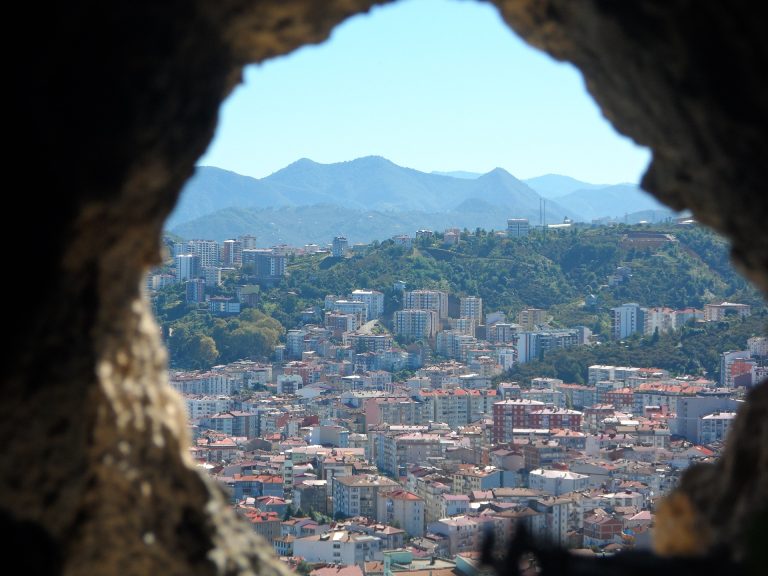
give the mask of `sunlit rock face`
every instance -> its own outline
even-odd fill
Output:
[[[5,125],[6,140],[12,150],[9,165],[21,179],[5,212],[6,268],[6,324],[8,335],[0,419],[5,444],[0,462],[0,505],[10,534],[19,526],[36,529],[50,559],[45,568],[71,574],[269,574],[283,571],[268,550],[228,509],[226,498],[189,464],[182,407],[165,382],[165,354],[139,287],[143,272],[157,261],[162,224],[213,133],[219,105],[239,80],[241,67],[325,39],[337,23],[375,3],[367,0],[219,1],[188,0],[173,2],[70,2],[53,8],[25,2],[7,17],[23,40],[8,48],[7,83],[12,106]],[[768,289],[768,237],[761,165],[768,149],[767,90],[760,82],[766,59],[763,21],[738,2],[632,2],[521,0],[498,3],[508,24],[530,42],[583,70],[589,89],[615,127],[655,152],[643,186],[674,208],[690,208],[698,219],[732,237],[736,261],[761,288]],[[686,476],[682,489],[710,542],[722,542],[740,555],[744,548],[737,541],[767,487],[765,386],[747,417],[741,416],[720,467]],[[19,555],[21,561],[38,562],[34,555]]]

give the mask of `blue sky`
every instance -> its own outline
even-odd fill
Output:
[[[485,172],[500,166],[521,179],[556,172],[594,183],[637,182],[648,164],[649,153],[612,129],[586,91],[581,76],[572,65],[562,64],[526,45],[505,26],[494,7],[469,1],[441,0],[403,0],[351,19],[336,28],[328,41],[246,69],[244,82],[223,105],[215,139],[198,164],[216,166],[250,176],[263,177],[303,157],[323,163],[339,162],[369,155],[381,155],[398,164],[427,172],[459,170]]]

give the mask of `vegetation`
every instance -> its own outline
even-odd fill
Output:
[[[403,301],[394,283],[404,281],[408,289],[431,288],[446,290],[453,295],[477,295],[483,298],[485,311],[504,311],[511,320],[524,306],[548,309],[554,326],[586,325],[604,341],[609,340],[610,308],[627,301],[650,307],[701,308],[707,302],[729,300],[752,304],[758,312],[765,305],[759,293],[734,271],[729,262],[727,242],[709,230],[696,226],[615,226],[532,231],[528,238],[511,239],[480,229],[462,232],[459,245],[445,246],[441,234],[419,239],[410,250],[389,241],[371,243],[364,251],[349,258],[336,258],[321,254],[289,258],[287,276],[276,286],[255,285],[241,273],[228,275],[216,294],[233,295],[240,285],[255,305],[236,317],[214,318],[205,310],[187,308],[182,287],[174,286],[160,291],[155,300],[156,313],[167,337],[173,365],[186,368],[207,367],[215,363],[270,355],[283,332],[303,323],[302,314],[309,308],[319,309],[326,294],[346,295],[356,288],[380,289],[385,295],[385,326]],[[623,363],[648,364],[680,371],[686,366],[714,373],[717,362],[704,354],[692,355],[675,338],[684,338],[694,349],[700,339],[709,343],[718,329],[713,326],[693,335],[659,336],[651,345],[644,340],[621,345],[606,343],[598,349],[571,350],[554,355],[548,366],[578,382],[590,355],[634,355]],[[621,241],[626,233],[639,230],[671,233],[678,240],[642,250]],[[622,281],[608,282],[620,267],[626,273]],[[594,296],[595,305],[584,305],[589,296]]]

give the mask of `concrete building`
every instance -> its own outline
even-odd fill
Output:
[[[476,321],[476,325],[482,324],[483,312],[482,298],[475,296],[460,297],[460,318],[470,319]]]
[[[415,309],[407,308],[407,309],[396,311],[394,315],[394,330],[395,334],[408,338],[433,338],[437,332],[439,325],[438,311],[426,309]]]
[[[188,280],[200,277],[201,273],[200,257],[195,254],[188,253],[186,254],[180,254],[175,257],[176,267],[176,278],[178,282],[182,282]]]
[[[242,251],[242,264],[246,272],[252,274],[257,280],[268,281],[274,281],[280,279],[285,275],[286,267],[286,256],[272,249],[244,249]]]
[[[536,469],[529,472],[529,488],[536,490],[540,490],[549,495],[556,496],[572,492],[586,490],[589,485],[589,476],[569,471],[561,470]]]
[[[382,551],[382,540],[376,536],[359,533],[354,533],[344,530],[335,530],[325,533],[295,539],[293,543],[293,554],[302,558],[308,562],[321,562],[332,564],[361,566],[366,562],[377,560],[383,560]]]
[[[347,237],[338,236],[333,238],[331,250],[332,256],[336,258],[340,258],[344,256],[348,250],[349,245]]]
[[[717,441],[721,441],[725,439],[729,430],[732,425],[736,415],[736,412],[716,412],[704,416],[700,419],[699,428],[699,442],[702,444],[708,444]]]
[[[403,305],[403,309],[408,309],[431,310],[435,311],[440,319],[448,318],[448,296],[446,292],[431,290],[417,290],[404,292]]]
[[[195,239],[188,242],[186,247],[188,252],[200,256],[200,265],[204,267],[207,266],[219,266],[220,250],[218,242],[211,240],[205,240]]]
[[[618,307],[612,308],[612,332],[613,338],[619,340],[627,337],[633,333],[645,333],[645,326],[646,310],[636,303],[625,303]]]
[[[351,298],[352,300],[366,303],[368,307],[367,316],[368,320],[378,319],[383,315],[384,309],[384,295],[382,292],[374,290],[368,290],[356,289],[351,294]]]
[[[726,302],[718,303],[706,304],[704,307],[704,319],[706,322],[719,321],[726,319],[730,315],[737,317],[746,317],[751,315],[751,307],[745,304]]]
[[[424,536],[424,499],[406,490],[398,489],[388,492],[380,491],[377,496],[377,521],[390,525],[398,526],[407,532],[410,537]]]
[[[529,223],[528,219],[519,218],[507,219],[507,238],[518,238],[527,237],[529,234]]]
[[[339,514],[349,517],[358,516],[363,516],[371,518],[376,517],[377,497],[380,489],[387,491],[400,488],[398,483],[386,477],[378,475],[363,475],[355,476],[333,477],[333,485],[334,515]]]
[[[241,240],[229,239],[222,242],[220,262],[223,267],[236,267],[242,265],[242,255],[243,245]]]
[[[543,403],[538,401],[517,399],[519,400],[506,400],[494,403],[492,411],[493,417],[492,437],[494,443],[505,442],[511,442],[513,438],[513,430],[516,428],[528,428],[528,417],[531,412],[546,407]]]
[[[536,330],[536,327],[546,323],[546,310],[535,308],[525,308],[518,313],[517,319],[517,323],[520,327],[520,330],[527,331],[532,331]]]

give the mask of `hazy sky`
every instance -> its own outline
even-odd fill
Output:
[[[368,15],[354,17],[336,28],[330,40],[247,69],[244,83],[224,104],[216,137],[199,164],[216,166],[254,177],[263,177],[303,157],[323,163],[339,162],[369,155],[381,155],[398,164],[427,172],[459,170],[486,172],[499,165],[521,179],[556,172],[594,183],[637,182],[649,160],[648,152],[617,133],[603,117],[585,89],[581,75],[570,65],[562,64],[524,44],[503,23],[494,7],[470,1],[436,0],[402,0],[396,4],[377,8]]]

